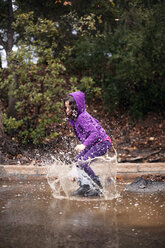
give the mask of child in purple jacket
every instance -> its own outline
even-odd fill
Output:
[[[92,117],[89,113],[85,111],[85,96],[83,92],[78,91],[69,94],[64,101],[65,108],[68,119],[68,121],[72,126],[77,137],[82,144],[76,145],[75,150],[80,153],[76,157],[74,161],[77,163],[77,167],[85,171],[85,172],[92,180],[98,187],[94,189],[91,188],[89,184],[85,183],[81,180],[79,181],[80,187],[76,191],[71,194],[74,196],[78,195],[85,196],[99,196],[101,192],[98,188],[102,189],[102,186],[98,176],[95,175],[94,171],[90,168],[89,163],[87,160],[104,155],[111,147],[111,141],[110,137],[106,134],[105,130],[100,125],[99,121]]]

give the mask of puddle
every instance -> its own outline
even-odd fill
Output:
[[[162,193],[148,194],[137,194],[124,191],[122,183],[117,185],[117,189],[119,192],[119,196],[111,200],[102,199],[101,201],[86,199],[77,200],[59,199],[54,198],[50,187],[46,181],[42,182],[21,181],[13,182],[0,181],[0,185],[0,241],[0,247],[5,248],[11,247],[16,248],[28,247],[31,248],[49,248],[53,247],[80,248],[88,248],[86,247],[99,248],[101,247],[108,248],[150,247],[163,248],[165,240],[165,195]]]

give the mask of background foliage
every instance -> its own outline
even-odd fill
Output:
[[[111,113],[117,110],[128,111],[132,119],[141,117],[150,111],[159,111],[164,114],[165,96],[165,28],[164,24],[165,16],[165,5],[164,1],[145,0],[118,1],[108,0],[102,1],[98,0],[90,1],[85,0],[81,1],[39,1],[21,1],[1,0],[0,9],[3,14],[0,18],[0,47],[6,50],[8,65],[7,69],[1,69],[0,90],[0,96],[4,105],[3,112],[3,120],[5,132],[20,141],[37,143],[42,142],[47,138],[57,137],[58,133],[53,127],[64,120],[64,116],[62,112],[64,96],[69,92],[75,90],[83,90],[86,94],[88,102],[94,99],[96,103],[101,101],[105,111]],[[9,48],[15,44],[18,51],[12,52]],[[10,111],[11,105],[14,111]]]

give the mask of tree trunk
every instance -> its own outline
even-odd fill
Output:
[[[14,19],[14,15],[13,11],[12,0],[8,0],[8,11],[9,15],[8,26],[7,38],[6,51],[7,56],[9,55],[12,50],[13,46],[14,30],[13,31],[12,26]],[[13,95],[12,94],[12,90],[9,89],[8,102],[8,116],[11,117],[9,116],[15,117],[16,113],[15,106],[16,101]]]
[[[8,56],[11,51],[12,51],[13,45],[14,29],[13,31],[12,25],[14,21],[14,15],[13,11],[12,0],[8,0],[7,3],[8,1],[8,12],[9,16],[8,21],[7,39],[6,49],[6,53]]]
[[[2,58],[0,54],[0,69],[2,69]]]
[[[4,131],[2,117],[2,105],[0,100],[0,139],[3,138],[4,138]]]

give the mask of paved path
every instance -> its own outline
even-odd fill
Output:
[[[32,180],[30,179],[37,180],[42,180],[46,179],[47,171],[50,165],[46,166],[30,165],[0,165],[0,180],[12,180],[25,179]],[[131,179],[135,178],[142,175],[152,174],[153,175],[158,174],[165,175],[165,163],[118,163],[117,166],[117,176],[124,180]],[[104,173],[103,167],[99,164],[92,168],[95,168],[95,172],[101,171]]]

